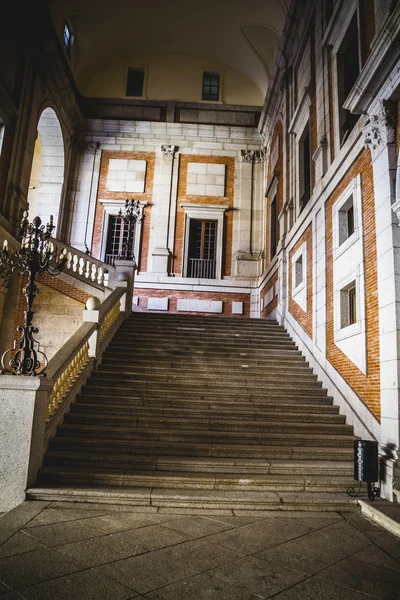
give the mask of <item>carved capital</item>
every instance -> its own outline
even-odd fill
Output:
[[[161,152],[163,157],[166,158],[174,158],[175,153],[179,150],[179,147],[174,145],[162,145],[161,148]]]
[[[254,163],[262,163],[264,162],[266,158],[266,154],[265,150],[261,150],[257,151],[254,151]]]
[[[249,150],[241,150],[241,152],[240,159],[242,163],[252,163],[254,158],[254,155],[255,151]]]
[[[372,153],[376,153],[386,145],[394,143],[395,139],[395,118],[391,104],[387,102],[383,101],[377,115],[371,115],[369,121],[363,130],[364,136],[364,145],[371,150]]]

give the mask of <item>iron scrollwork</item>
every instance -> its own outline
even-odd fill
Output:
[[[29,280],[23,290],[25,296],[27,309],[24,314],[25,318],[24,325],[18,326],[17,331],[22,334],[19,339],[14,342],[14,347],[5,351],[1,359],[2,372],[7,374],[35,376],[44,374],[48,363],[47,357],[39,348],[39,343],[34,337],[39,331],[32,323],[34,313],[32,309],[35,298],[40,291],[35,282],[37,277],[45,273],[52,275],[57,275],[65,268],[67,260],[65,249],[56,265],[53,261],[54,247],[50,239],[55,228],[52,215],[47,225],[43,225],[41,219],[37,215],[31,224],[28,219],[28,213],[25,212],[19,228],[20,248],[10,256],[6,240],[0,253],[1,278],[9,277],[14,271],[21,275],[27,274]]]

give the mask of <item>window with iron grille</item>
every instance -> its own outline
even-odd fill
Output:
[[[126,96],[139,97],[143,96],[144,85],[144,81],[145,73],[144,68],[135,67],[128,69],[128,73],[126,89]]]
[[[109,216],[108,231],[106,247],[105,260],[106,264],[114,265],[115,260],[122,252],[123,245],[127,240],[127,234],[128,230],[127,226],[119,216]]]
[[[217,225],[217,221],[208,221],[191,219],[189,230],[189,244],[187,276],[193,278],[202,278],[215,279],[216,275],[216,245]]]
[[[202,100],[209,101],[219,101],[220,87],[220,77],[219,73],[205,71],[203,74]]]

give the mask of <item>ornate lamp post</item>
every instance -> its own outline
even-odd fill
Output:
[[[119,216],[127,227],[127,233],[122,246],[121,252],[117,258],[121,260],[134,260],[134,247],[135,225],[136,223],[140,223],[142,219],[142,213],[139,200],[130,200],[126,199],[124,210],[119,210]]]
[[[21,274],[28,273],[28,282],[23,291],[26,299],[25,323],[16,330],[22,334],[19,340],[15,341],[13,349],[8,349],[3,355],[1,361],[2,372],[17,375],[42,375],[46,369],[48,361],[44,353],[39,350],[39,344],[32,335],[38,333],[38,329],[32,326],[33,313],[32,306],[35,298],[39,291],[35,283],[36,277],[46,273],[57,276],[65,267],[66,263],[65,249],[57,265],[51,264],[53,256],[53,245],[50,240],[54,228],[52,215],[47,225],[42,225],[41,219],[37,216],[30,224],[28,220],[28,215],[25,211],[19,229],[19,235],[21,239],[21,248],[10,257],[7,240],[4,243],[3,248],[0,252],[0,277],[5,278],[15,271]]]

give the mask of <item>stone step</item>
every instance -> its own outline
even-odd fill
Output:
[[[272,414],[277,413],[284,414],[288,413],[309,415],[320,414],[339,414],[338,406],[333,405],[331,398],[324,397],[320,400],[316,399],[295,401],[274,400],[270,399],[258,402],[254,401],[240,402],[220,399],[215,401],[213,397],[201,399],[195,396],[178,398],[172,394],[170,400],[163,395],[149,397],[136,395],[132,393],[116,395],[106,389],[99,389],[96,393],[90,394],[88,390],[78,395],[77,403],[95,404],[99,406],[108,405],[130,410],[140,410],[171,411],[179,413],[183,411],[198,412],[210,411],[222,414],[259,414],[267,413]]]
[[[288,412],[261,410],[250,409],[246,410],[232,410],[232,407],[227,406],[225,411],[208,409],[196,410],[191,406],[183,408],[173,408],[153,407],[147,403],[139,405],[129,406],[125,404],[117,404],[110,399],[109,403],[99,404],[94,397],[93,402],[86,402],[84,398],[79,398],[78,401],[71,406],[71,412],[86,413],[92,411],[98,414],[121,415],[131,418],[133,417],[144,418],[150,417],[155,418],[186,418],[207,421],[216,420],[220,419],[234,421],[239,420],[261,422],[272,422],[276,421],[314,423],[332,423],[341,424],[345,423],[345,416],[338,414],[320,414],[300,413],[292,414]]]
[[[318,511],[358,511],[357,500],[344,493],[320,493],[264,492],[205,490],[198,489],[194,490],[152,488],[134,488],[106,486],[49,485],[43,486],[38,485],[27,489],[27,498],[31,500],[98,503],[102,504],[127,505],[135,507],[149,507],[161,513],[166,512],[176,512],[180,509],[185,510],[211,510],[216,511],[220,514],[241,516],[248,515],[250,511],[283,510]]]
[[[83,388],[85,395],[110,396],[123,399],[129,398],[138,400],[143,399],[154,402],[159,401],[164,401],[170,404],[174,402],[189,404],[196,402],[215,404],[238,406],[240,404],[260,407],[264,406],[289,404],[293,406],[310,405],[333,405],[332,397],[327,396],[327,391],[322,388],[313,389],[308,392],[288,390],[265,390],[261,391],[255,390],[217,389],[203,389],[196,388],[189,390],[181,386],[176,386],[169,383],[168,387],[162,386],[139,386],[136,382],[134,386],[117,388],[115,385],[110,393],[109,386],[98,380],[90,379]]]
[[[281,396],[290,393],[294,396],[315,396],[321,394],[322,386],[321,382],[316,381],[306,382],[286,382],[276,379],[255,382],[243,380],[235,380],[233,385],[229,387],[229,382],[222,378],[198,378],[194,377],[180,378],[172,376],[146,377],[124,375],[122,379],[118,378],[118,372],[113,375],[99,372],[93,374],[86,384],[89,388],[100,387],[109,387],[111,380],[114,393],[124,389],[132,390],[133,384],[136,394],[142,390],[159,390],[168,384],[169,392],[182,390],[188,393],[195,391],[212,391],[214,394],[219,391],[232,396],[240,395],[244,392],[266,396],[272,391],[275,396]]]
[[[132,441],[142,439],[184,442],[189,440],[194,443],[208,442],[214,444],[224,443],[245,444],[253,444],[262,445],[271,443],[275,445],[330,446],[353,447],[354,437],[349,433],[345,434],[297,433],[292,433],[289,426],[277,432],[268,431],[262,432],[218,431],[209,430],[199,431],[191,431],[169,429],[161,430],[148,427],[138,427],[126,425],[111,425],[96,423],[80,422],[75,416],[68,414],[65,421],[58,429],[58,433],[69,435],[73,431],[75,435],[110,438],[123,437]]]
[[[112,355],[105,354],[101,364],[115,367],[121,365],[127,365],[138,364],[144,368],[151,367],[149,368],[168,367],[173,368],[185,364],[187,367],[187,357],[172,357],[166,352],[164,356],[158,355],[156,362],[154,356],[148,357],[139,352],[135,354],[130,354],[122,353],[118,354],[114,352]],[[246,360],[246,354],[236,356],[231,358],[228,365],[226,359],[204,356],[203,353],[197,353],[191,356],[196,359],[196,367],[201,366],[208,367],[212,365],[219,368],[232,368],[244,364]],[[260,370],[260,368],[276,369],[282,371],[283,359],[273,358],[252,358],[250,366],[252,370]],[[296,372],[304,370],[309,370],[309,366],[305,361],[304,357],[299,356],[298,358],[291,358],[286,361],[285,368]]]
[[[119,437],[115,438],[99,438],[76,434],[72,431],[66,431],[50,440],[50,448],[65,451],[86,449],[91,452],[127,453],[131,455],[145,455],[150,454],[171,456],[233,458],[296,460],[353,461],[353,447],[308,446],[272,445],[241,445],[219,443],[215,444],[206,443],[179,442],[164,440],[132,440]]]
[[[228,431],[241,433],[276,432],[308,433],[317,432],[325,434],[353,434],[353,426],[340,423],[296,422],[264,420],[260,421],[254,421],[218,419],[209,417],[203,419],[194,417],[188,418],[148,416],[140,415],[127,418],[126,414],[103,413],[90,409],[86,411],[73,411],[65,415],[64,423],[85,423],[117,425],[122,424],[131,428],[158,428],[160,431],[174,429],[178,431],[182,429],[188,430],[215,431],[223,432]]]
[[[188,381],[192,384],[193,378],[198,379],[201,374],[201,382],[214,382],[216,377],[224,380],[225,384],[236,386],[239,383],[247,386],[253,383],[257,386],[262,385],[267,382],[282,382],[282,377],[279,373],[266,371],[267,372],[260,372],[254,371],[254,376],[249,372],[247,364],[240,367],[230,369],[226,369],[222,372],[212,367],[200,369],[196,364],[193,371],[189,371],[187,366],[173,369],[157,368],[150,368],[146,370],[139,365],[124,366],[120,365],[118,369],[102,364],[93,377],[102,379],[106,377],[108,381],[112,381],[122,378],[126,381],[137,380],[145,380],[150,375],[153,382],[158,381],[164,381],[164,379],[173,377],[175,380],[184,382]],[[322,384],[317,380],[317,376],[307,372],[295,372],[287,371],[285,374],[285,382],[295,384],[309,384],[313,385],[315,381],[322,388]]]
[[[140,470],[170,471],[195,473],[199,472],[218,473],[259,474],[289,475],[301,473],[303,475],[330,475],[350,477],[353,473],[353,461],[290,460],[210,457],[174,457],[162,455],[134,455],[126,453],[100,452],[92,452],[67,449],[69,450],[51,450],[47,453],[45,465],[54,467],[72,465],[82,468],[91,468],[95,463],[103,467],[133,471]]]
[[[130,471],[127,467],[123,472],[102,466],[98,468],[85,466],[81,467],[75,465],[71,467],[44,466],[41,470],[39,484],[48,482],[53,483],[64,481],[76,484],[88,484],[136,487],[148,487],[190,489],[200,489],[261,491],[314,492],[318,491],[329,492],[346,492],[349,487],[355,485],[352,477],[329,475],[313,475],[304,477],[300,475],[265,475],[255,474],[247,475],[245,479],[239,475],[219,473],[212,474],[206,473],[183,473],[170,471],[161,473],[149,471]]]

